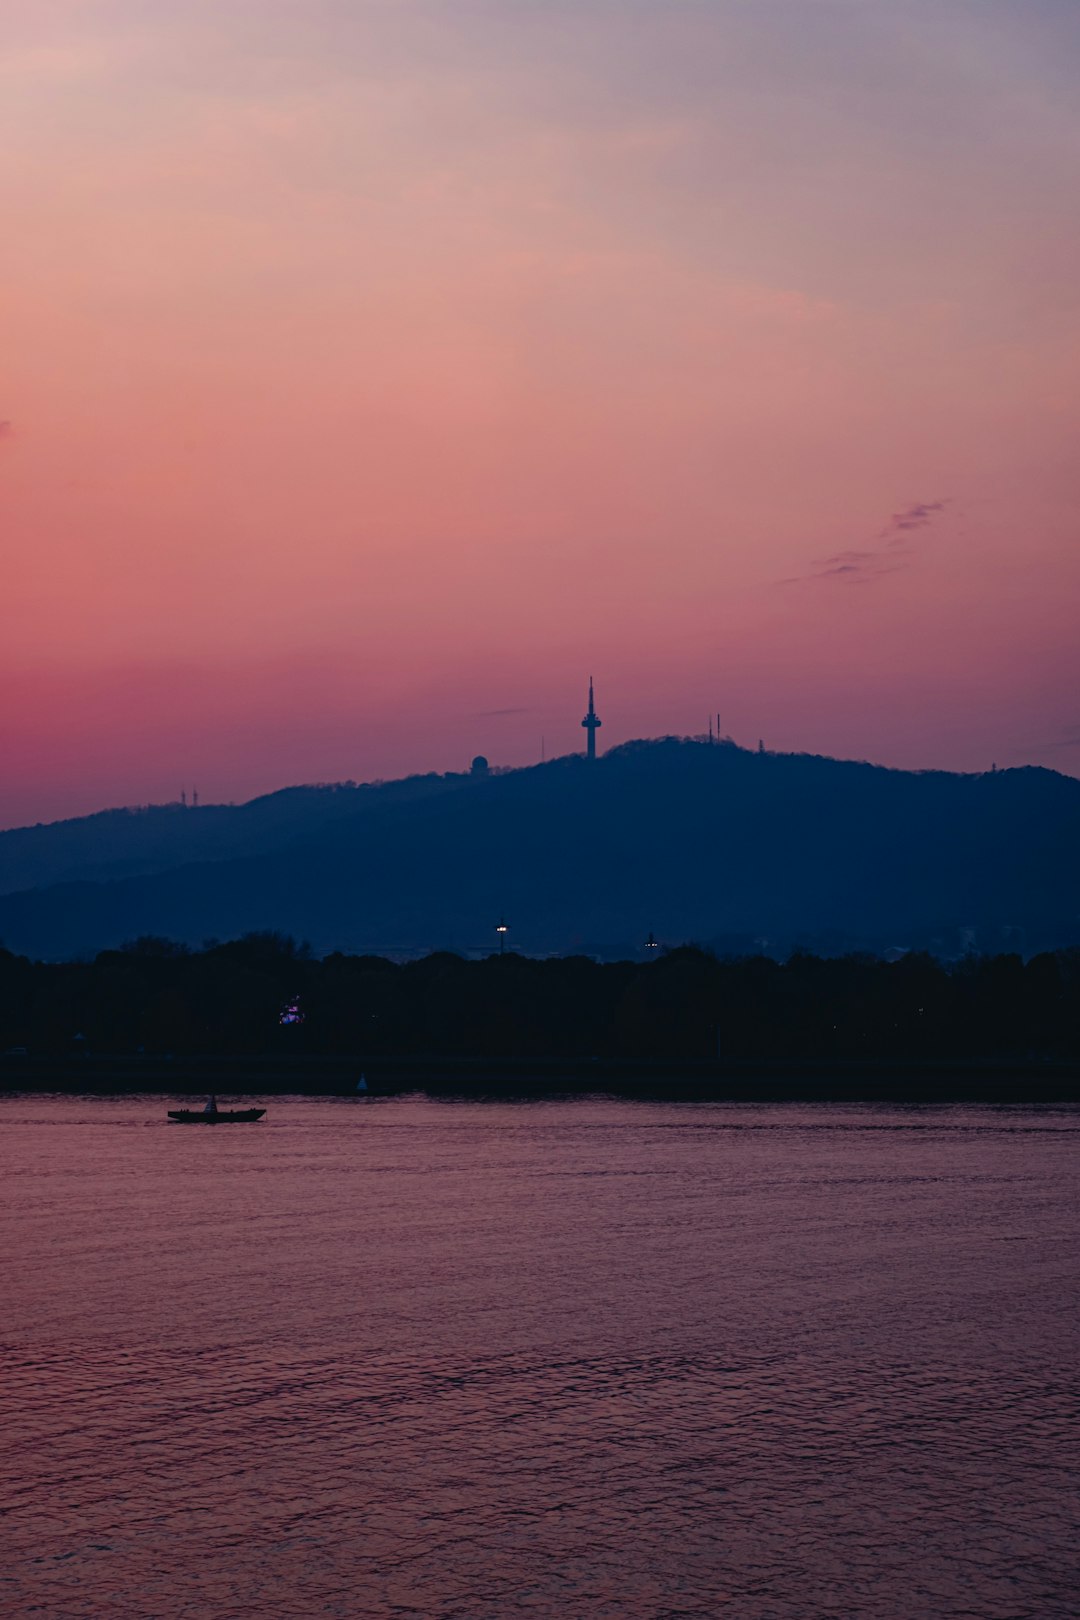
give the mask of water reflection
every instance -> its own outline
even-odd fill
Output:
[[[262,1125],[223,1131],[169,1131],[163,1100],[10,1099],[4,1102],[3,1354],[0,1419],[9,1450],[0,1610],[66,1616],[188,1615],[657,1616],[1062,1616],[1075,1614],[1077,1170],[1080,1117],[1024,1110],[879,1110],[557,1101],[539,1104],[271,1102]]]

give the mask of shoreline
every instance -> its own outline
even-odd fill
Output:
[[[876,1101],[1026,1103],[1080,1103],[1080,1063],[982,1059],[911,1062],[800,1060],[630,1062],[604,1059],[560,1060],[260,1056],[230,1057],[207,1055],[190,1057],[6,1058],[0,1064],[0,1096],[34,1093],[199,1095],[353,1097],[360,1074],[366,1075],[369,1096],[393,1096],[420,1090],[435,1096],[501,1097],[609,1093],[630,1096],[749,1101]]]

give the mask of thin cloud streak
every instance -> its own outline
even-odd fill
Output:
[[[1047,751],[1057,751],[1080,747],[1080,723],[1066,728],[1054,740],[1045,743],[1041,746]]]
[[[929,525],[953,501],[950,497],[929,502],[916,502],[892,515],[886,527],[880,532],[879,539],[888,539]]]
[[[912,532],[927,528],[952,502],[952,497],[929,501],[918,501],[893,513],[888,522],[878,533],[874,545],[861,548],[848,548],[822,559],[815,560],[807,573],[780,580],[781,585],[836,579],[849,583],[865,583],[882,578],[909,566],[911,559],[908,537]]]

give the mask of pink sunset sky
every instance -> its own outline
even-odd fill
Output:
[[[587,678],[596,674],[601,747],[635,736],[704,730],[711,711],[740,743],[969,770],[1031,762],[1080,770],[1080,394],[1080,6],[1069,0],[366,0],[5,0],[0,67],[0,523],[5,571],[0,608],[0,825],[174,797],[194,784],[203,800],[240,799],[284,784],[460,768],[478,751],[505,765],[580,748]]]

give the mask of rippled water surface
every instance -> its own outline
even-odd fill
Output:
[[[1058,1112],[652,1104],[599,1099],[522,1103],[271,1100],[262,1124],[204,1130],[166,1126],[164,1099],[6,1098],[0,1106],[3,1228],[0,1246],[0,1444],[3,1448],[0,1613],[23,1617],[443,1616],[736,1617],[962,1617],[1045,1620],[1080,1613],[1076,1548],[1080,1115]]]

